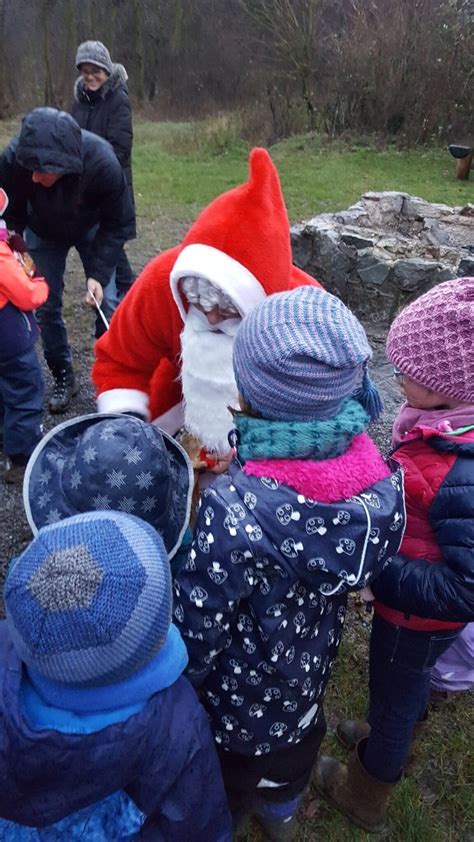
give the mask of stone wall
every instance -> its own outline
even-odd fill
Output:
[[[371,192],[347,210],[331,214],[323,214],[293,226],[291,231],[294,260],[297,265],[318,279],[329,290],[340,296],[359,316],[386,325],[403,304],[439,282],[458,276],[474,276],[474,204],[462,208],[430,203],[404,193],[392,192],[375,193]]]

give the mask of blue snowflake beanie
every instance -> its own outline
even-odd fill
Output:
[[[155,661],[169,637],[172,606],[171,574],[166,551],[161,538],[151,526],[136,517],[116,512],[96,512],[79,515],[41,529],[26,550],[12,562],[7,576],[4,595],[8,626],[17,654],[26,665],[31,679],[41,694],[49,703],[76,709],[74,690],[103,687],[127,681]],[[124,705],[124,694],[119,693],[106,704],[110,707]]]
[[[37,446],[29,460],[24,479],[23,493],[26,516],[34,534],[43,526],[83,512],[98,510],[114,510],[135,515],[150,523],[162,535],[170,560],[180,546],[189,520],[193,483],[193,472],[189,458],[181,446],[172,438],[155,426],[129,416],[117,414],[104,415],[90,414],[63,422],[47,433]]]
[[[368,375],[368,363],[372,354],[363,326],[339,298],[316,286],[302,286],[294,290],[269,296],[244,319],[234,342],[234,371],[239,392],[249,405],[265,419],[287,421],[312,421],[333,418],[338,412],[343,400],[352,397],[358,400],[374,421],[380,416],[383,407],[379,391]]]

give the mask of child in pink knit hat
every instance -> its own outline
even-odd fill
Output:
[[[376,600],[370,647],[370,695],[368,721],[347,720],[338,725],[338,736],[347,747],[354,749],[346,766],[331,758],[320,758],[316,775],[318,789],[322,795],[359,826],[370,832],[382,829],[387,801],[406,764],[412,739],[426,718],[431,672],[437,660],[456,641],[458,646],[466,623],[474,618],[474,278],[461,278],[439,284],[405,308],[392,324],[387,341],[387,354],[406,400],[393,426],[394,458],[403,467],[408,526],[400,550],[372,585]]]

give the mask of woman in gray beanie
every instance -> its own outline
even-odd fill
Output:
[[[131,154],[133,140],[132,117],[127,85],[128,76],[123,65],[113,63],[107,48],[102,42],[90,40],[79,45],[76,56],[76,66],[80,73],[74,87],[74,95],[71,112],[80,127],[100,136],[109,141],[124,171],[133,201]],[[117,267],[116,283],[119,298],[125,294],[135,279],[124,249]]]

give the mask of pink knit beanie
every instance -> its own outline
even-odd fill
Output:
[[[439,284],[407,306],[393,322],[388,335],[386,350],[387,357],[397,369],[417,382],[442,394],[465,403],[474,403],[474,277],[464,277]]]

